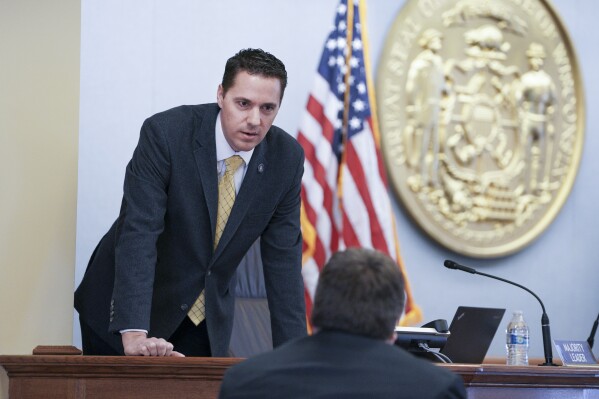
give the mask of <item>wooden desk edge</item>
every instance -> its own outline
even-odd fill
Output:
[[[228,368],[245,359],[239,358],[197,358],[115,357],[68,355],[0,355],[0,365],[5,368],[9,377],[58,377],[67,375],[74,378],[142,378],[177,379],[220,380]],[[475,365],[471,364],[441,364],[438,366],[451,370],[462,377],[466,386],[496,386],[533,387],[537,386],[550,387],[599,389],[599,367],[555,367],[533,366],[521,367],[492,364]]]

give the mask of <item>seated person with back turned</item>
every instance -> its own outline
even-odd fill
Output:
[[[414,356],[394,345],[395,337],[394,328],[403,310],[405,298],[403,277],[396,263],[390,258],[377,251],[364,249],[350,249],[334,254],[321,272],[316,292],[312,317],[315,334],[292,341],[274,350],[251,358],[233,367],[226,372],[221,387],[219,399],[265,398],[466,398],[466,393],[461,378],[456,374]]]

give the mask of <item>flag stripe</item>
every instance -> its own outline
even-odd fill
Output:
[[[317,263],[321,268],[327,258],[325,249],[321,239],[324,235],[322,233],[318,233],[313,239],[314,240],[308,243],[304,238],[304,248],[303,252],[305,253],[309,247],[312,252],[309,258],[315,259]],[[318,226],[316,222],[317,220],[316,214],[305,197],[305,189],[303,189],[301,196],[304,208],[308,221],[315,231]],[[323,229],[322,225],[320,225],[321,232]]]
[[[368,154],[358,154],[353,143],[360,144],[357,138],[347,145],[348,161],[348,167],[353,178],[357,189],[367,213],[362,216],[367,217],[369,225],[371,238],[371,245],[376,249],[385,253],[389,253],[387,246],[382,233],[382,229],[380,225],[378,216],[375,211],[371,197],[371,192],[369,189],[369,180],[372,184],[376,184],[377,179],[367,179],[362,167],[368,160],[362,158],[360,155],[365,156]]]

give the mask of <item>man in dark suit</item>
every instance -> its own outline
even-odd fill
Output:
[[[404,283],[401,272],[393,260],[379,252],[365,249],[349,249],[334,254],[320,275],[315,297],[312,322],[317,331],[314,335],[297,339],[274,350],[251,358],[233,367],[226,372],[221,387],[219,399],[296,398],[465,398],[467,393],[459,376],[412,355],[393,344],[395,340],[394,328],[403,310],[404,302]]]
[[[232,329],[237,266],[251,246],[259,239],[271,322],[273,342],[275,346],[306,333],[303,283],[301,272],[300,191],[304,157],[302,149],[292,137],[272,124],[280,107],[287,81],[284,64],[272,55],[261,50],[248,49],[241,51],[227,61],[222,82],[217,89],[217,104],[182,106],[151,116],[142,126],[139,142],[127,167],[121,209],[118,219],[99,243],[91,258],[84,277],[75,294],[75,306],[80,316],[84,354],[96,355],[227,356]]]

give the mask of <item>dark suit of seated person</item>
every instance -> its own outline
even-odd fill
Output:
[[[395,340],[394,328],[403,312],[405,298],[403,277],[396,263],[387,256],[373,250],[359,249],[350,249],[334,254],[321,273],[315,297],[312,320],[316,333],[290,342],[270,352],[264,353],[244,361],[228,370],[224,376],[219,399],[278,398],[292,399],[297,398],[466,398],[466,393],[462,380],[458,375],[414,356],[393,344]]]

